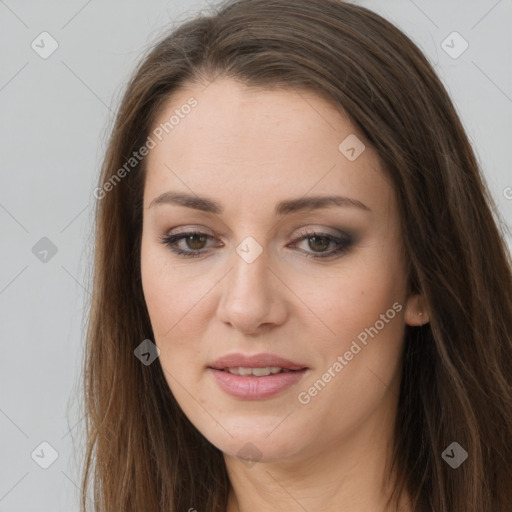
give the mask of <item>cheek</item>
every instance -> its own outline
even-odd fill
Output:
[[[179,330],[180,324],[185,323],[194,315],[194,306],[198,304],[206,292],[200,288],[207,287],[200,284],[201,280],[190,280],[186,278],[186,272],[172,264],[169,255],[165,249],[149,242],[145,242],[143,237],[141,249],[141,275],[143,292],[155,337],[161,342],[168,337],[173,337],[175,332]]]
[[[158,250],[146,243],[143,240],[141,250],[141,275],[143,292],[154,334],[157,339],[164,335],[165,332],[171,328],[170,319],[174,317],[174,313],[179,303],[176,293],[171,293],[171,290],[175,291],[171,278],[171,274],[167,271]]]
[[[318,333],[318,348],[332,357],[332,353],[343,349],[362,332],[379,322],[378,327],[382,325],[381,315],[386,315],[385,320],[394,319],[405,306],[405,277],[397,259],[393,257],[394,253],[388,253],[375,245],[374,250],[347,259],[340,265],[312,278],[297,280],[297,295],[307,298],[307,303],[318,318],[311,318],[310,323],[321,321]],[[382,332],[394,339],[401,332],[400,321],[386,322]]]
[[[187,277],[186,269],[173,265],[165,249],[146,243],[143,238],[141,249],[141,275],[143,292],[154,336],[154,341],[160,351],[159,360],[169,386],[176,396],[180,394],[181,386],[188,384],[198,378],[201,358],[198,344],[193,341],[201,339],[201,330],[204,330],[205,297],[210,286],[206,279],[191,279]]]
[[[308,402],[311,411],[315,410],[317,417],[331,417],[337,421],[348,421],[347,412],[353,419],[362,418],[378,404],[388,392],[395,377],[399,374],[404,332],[405,290],[405,277],[398,259],[377,248],[367,259],[362,257],[352,261],[328,279],[322,280],[326,285],[317,297],[319,316],[329,329],[323,328],[324,333],[316,338],[315,350],[319,356],[316,371],[301,388],[303,403]],[[331,404],[340,404],[334,408]]]

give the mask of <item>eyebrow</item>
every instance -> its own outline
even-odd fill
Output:
[[[279,202],[275,207],[275,216],[282,216],[301,211],[308,211],[336,206],[341,207],[354,207],[366,211],[371,212],[370,208],[363,203],[355,199],[341,196],[310,196],[294,199],[289,199]],[[148,208],[164,204],[174,204],[210,213],[218,214],[222,214],[224,210],[221,204],[210,198],[184,193],[168,191],[153,199]]]

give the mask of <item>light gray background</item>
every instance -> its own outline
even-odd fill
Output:
[[[88,272],[92,251],[93,193],[111,122],[123,88],[140,54],[171,25],[183,21],[209,5],[203,1],[145,1],[54,0],[45,2],[0,0],[0,39],[2,47],[0,74],[1,135],[1,172],[0,207],[2,262],[0,270],[1,341],[0,380],[0,512],[77,511],[81,471],[78,463],[83,421],[75,404],[80,385],[85,315],[90,287]],[[512,47],[512,0],[447,1],[443,0],[370,0],[357,2],[381,13],[405,31],[429,57],[450,92],[476,150],[490,188],[505,220],[510,225],[512,218],[511,136],[512,132],[512,72],[510,54]],[[461,56],[454,60],[442,49],[442,42],[455,30],[470,44]],[[30,47],[42,31],[48,31],[60,47],[45,60]],[[58,252],[46,262],[40,261],[31,250],[42,237],[50,238]],[[39,444],[46,440],[59,454],[49,469],[42,469],[30,456],[37,447],[38,461],[50,460],[51,452]]]

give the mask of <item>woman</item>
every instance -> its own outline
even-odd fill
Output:
[[[95,194],[98,200],[94,291],[89,324],[85,370],[87,446],[81,507],[99,511],[196,511],[241,512],[285,510],[491,512],[512,510],[512,274],[498,215],[457,114],[443,86],[420,51],[404,34],[372,11],[336,0],[242,0],[223,4],[214,15],[189,20],[154,47],[136,70],[121,104]],[[91,478],[94,486],[94,509],[88,504],[86,491]]]

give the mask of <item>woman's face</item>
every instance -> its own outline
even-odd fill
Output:
[[[162,368],[171,390],[186,415],[202,434],[227,455],[261,461],[294,460],[332,451],[334,446],[355,446],[363,434],[376,440],[390,430],[396,409],[405,323],[419,324],[417,297],[407,295],[407,282],[395,195],[372,148],[364,145],[356,127],[324,100],[312,93],[284,90],[266,91],[248,88],[230,79],[219,79],[208,85],[189,84],[178,91],[158,116],[150,137],[144,204],[141,263],[143,289]],[[323,200],[334,195],[345,199]],[[174,252],[189,251],[194,257]]]

